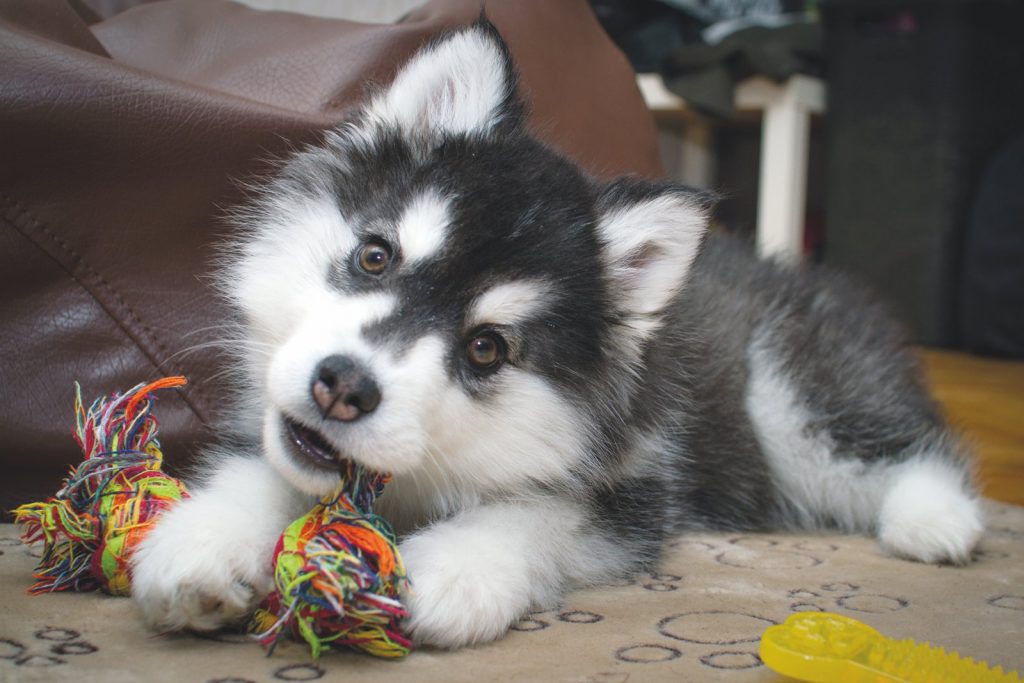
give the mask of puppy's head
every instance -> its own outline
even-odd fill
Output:
[[[509,488],[526,481],[557,481],[588,468],[600,451],[598,434],[626,416],[637,366],[660,324],[662,311],[682,285],[701,239],[705,220],[693,193],[626,180],[602,186],[524,131],[524,110],[508,49],[492,25],[483,20],[425,46],[350,122],[330,133],[322,146],[296,154],[244,215],[247,231],[223,277],[224,288],[244,314],[250,350],[251,396],[261,417],[265,454],[293,484],[313,494],[329,491],[337,484],[339,458],[352,458],[370,467],[430,483],[483,490]]]

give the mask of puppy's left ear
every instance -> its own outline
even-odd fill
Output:
[[[518,78],[507,46],[495,27],[482,13],[480,19],[471,26],[445,34],[421,49],[399,72],[392,84],[369,103],[368,112],[387,123],[397,125],[404,133],[441,135],[448,134],[486,134],[501,126],[518,126],[523,118],[524,106],[517,93]]]
[[[612,296],[620,318],[638,340],[644,340],[660,326],[662,313],[685,283],[707,229],[711,197],[689,188],[667,185],[660,185],[628,179],[613,182],[602,191],[599,210],[598,232]]]

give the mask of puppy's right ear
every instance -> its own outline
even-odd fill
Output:
[[[499,126],[518,126],[522,118],[524,107],[517,93],[518,78],[507,46],[496,28],[483,15],[471,26],[445,34],[420,50],[400,71],[391,85],[370,102],[366,112],[388,124],[396,125],[405,133],[434,135],[486,134]]]

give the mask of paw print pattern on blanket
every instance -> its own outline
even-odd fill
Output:
[[[617,661],[628,663],[649,664],[671,661],[680,658],[683,653],[676,648],[658,644],[637,644],[621,647],[615,650],[614,657]]]
[[[737,568],[752,569],[796,570],[809,568],[823,564],[829,554],[838,550],[838,546],[829,543],[809,541],[789,542],[760,537],[735,537],[728,540],[729,546],[719,552],[714,558],[718,563]]]
[[[655,632],[667,640],[663,642],[640,641],[621,645],[613,650],[612,658],[619,663],[633,665],[655,665],[674,661],[685,656],[695,658],[704,667],[725,670],[739,670],[761,667],[762,663],[756,651],[760,636],[764,629],[779,622],[773,619],[753,613],[712,609],[681,612],[664,617],[655,624]],[[576,625],[596,624],[606,620],[606,615],[587,610],[570,610],[533,612],[512,627],[514,631],[529,633],[544,631],[559,622]],[[653,582],[658,585],[667,580],[680,580],[679,576],[654,573],[633,584],[650,591],[645,584]],[[583,635],[573,634],[564,636],[573,640]]]
[[[34,642],[26,644],[10,638],[0,638],[0,660],[7,660],[20,667],[40,667],[61,666],[68,663],[67,657],[72,656],[90,655],[98,651],[98,647],[83,639],[78,631],[59,627],[48,626],[34,632]],[[33,652],[33,647],[42,648],[44,652]]]
[[[591,611],[581,610],[568,610],[555,613],[551,611],[534,611],[511,626],[511,630],[521,632],[531,632],[544,630],[550,627],[552,618],[565,623],[574,624],[594,624],[604,620],[606,616]],[[547,616],[553,613],[553,617]]]
[[[701,610],[681,613],[664,618],[657,625],[658,632],[664,636],[694,645],[714,646],[710,652],[697,652],[700,663],[708,668],[734,670],[756,668],[763,665],[756,649],[765,628],[777,624],[775,620],[754,613],[722,610]]]
[[[988,604],[1005,609],[1024,611],[1024,595],[1011,595],[1007,594],[994,597],[988,600]]]
[[[275,670],[273,676],[275,680],[288,681],[309,681],[321,679],[325,675],[326,670],[315,664],[292,664]]]
[[[799,599],[790,605],[790,610],[794,612],[809,611],[828,611],[843,610],[871,614],[877,614],[902,610],[910,606],[910,601],[904,597],[862,592],[860,586],[843,582],[835,582],[822,585],[816,591],[802,588],[789,591],[788,597]]]
[[[664,574],[652,573],[649,578],[641,582],[641,586],[646,590],[661,592],[669,592],[678,590],[682,577],[674,574]]]

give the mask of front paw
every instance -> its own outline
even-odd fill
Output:
[[[428,532],[411,538],[402,544],[401,549],[412,586],[405,599],[410,615],[405,624],[414,643],[446,648],[455,648],[492,641],[504,635],[512,624],[524,615],[531,607],[531,590],[528,584],[528,570],[523,559],[506,555],[496,557],[471,544]]]
[[[252,542],[240,520],[224,519],[193,499],[182,503],[166,513],[142,542],[132,558],[132,595],[149,626],[158,630],[190,629],[207,631],[241,621],[272,588],[269,555]]]

